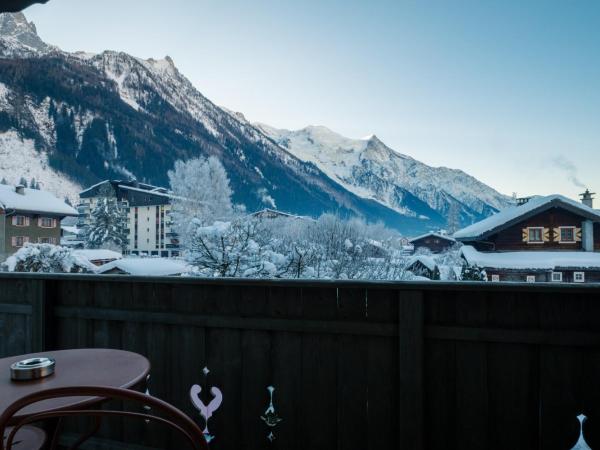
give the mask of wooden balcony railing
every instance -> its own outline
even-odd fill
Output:
[[[587,414],[586,439],[591,447],[600,449],[600,287],[587,286],[468,283],[386,283],[207,280],[188,278],[143,278],[116,276],[46,276],[3,273],[0,277],[0,356],[67,348],[98,347],[122,348],[144,354],[151,360],[150,393],[181,408],[204,427],[204,422],[189,395],[193,385],[201,387],[200,400],[207,406],[213,397],[209,389],[216,386],[224,398],[208,422],[213,449],[340,449],[347,450],[392,449],[570,449],[576,442],[579,430],[578,413]],[[171,436],[161,430],[138,423],[104,429],[99,438],[134,443],[141,448],[169,448]],[[274,388],[272,413],[270,401],[269,387]]]

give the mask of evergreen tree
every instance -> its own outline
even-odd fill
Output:
[[[72,206],[73,206],[71,200],[70,202],[70,198],[67,196],[65,196],[64,201],[67,205]]]
[[[91,212],[91,223],[86,227],[85,234],[86,248],[109,248],[119,249],[124,252],[127,248],[128,240],[127,223],[125,211],[119,207],[117,200],[111,188],[106,185],[100,192],[98,203]]]
[[[28,186],[27,180],[23,177],[22,176],[19,182],[19,184],[25,187],[26,189]]]
[[[34,176],[32,178],[29,185],[31,189],[35,189],[39,190],[39,186],[36,181]]]
[[[8,184],[7,180],[3,177],[1,181],[0,180],[0,184],[6,185]]]

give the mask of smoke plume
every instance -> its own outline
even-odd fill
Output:
[[[554,166],[558,169],[565,173],[569,181],[573,183],[577,187],[584,189],[588,188],[578,177],[578,170],[574,163],[568,159],[563,156],[557,156],[552,161]]]

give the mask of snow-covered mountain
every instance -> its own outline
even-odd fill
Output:
[[[159,185],[167,185],[167,174],[176,160],[211,155],[219,157],[229,174],[236,201],[253,210],[267,206],[302,215],[317,215],[328,212],[360,216],[370,221],[382,221],[409,234],[446,225],[444,202],[427,200],[429,185],[423,184],[420,192],[418,178],[409,187],[395,171],[405,167],[398,164],[376,164],[378,151],[382,162],[389,149],[374,139],[365,142],[362,150],[349,142],[335,145],[343,151],[330,151],[330,161],[325,164],[310,156],[318,150],[289,144],[296,139],[294,134],[251,124],[240,114],[218,107],[200,93],[177,69],[171,58],[143,60],[121,52],[107,51],[100,54],[68,53],[44,42],[22,13],[0,15],[0,144],[6,143],[0,154],[0,175],[12,183],[22,176],[35,178],[46,188],[60,195],[75,197],[79,188],[107,178],[133,178]],[[460,203],[475,211],[462,214],[464,223],[489,213],[500,205],[486,187],[476,196],[477,181],[472,178],[473,198],[461,197]],[[316,134],[309,139],[326,147],[327,139]],[[338,171],[334,163],[351,167],[350,172]],[[351,159],[342,163],[344,150]]]
[[[509,198],[501,194],[463,171],[444,167],[432,167],[420,162],[409,156],[397,152],[388,147],[374,135],[361,139],[351,139],[338,134],[323,126],[311,126],[295,131],[277,129],[264,124],[256,125],[281,146],[300,159],[314,164],[331,178],[359,196],[372,199],[403,214],[415,216],[422,214],[422,208],[414,209],[412,196],[418,198],[439,214],[446,216],[454,208],[458,211],[463,223],[471,223],[509,205]]]

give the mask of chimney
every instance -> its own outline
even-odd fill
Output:
[[[580,194],[581,199],[583,204],[591,208],[593,208],[593,202],[595,193],[591,193],[587,188],[586,191],[582,194]]]
[[[25,189],[23,185],[18,185],[16,186],[15,187],[15,192],[20,195],[25,195],[25,193],[24,189]]]
[[[526,204],[530,201],[532,197],[523,197],[515,199],[518,207],[519,206]]]

